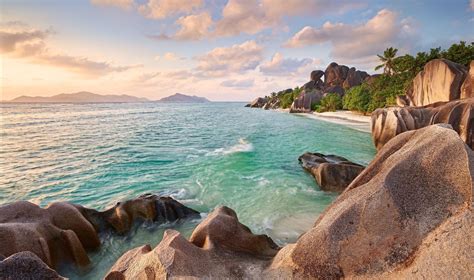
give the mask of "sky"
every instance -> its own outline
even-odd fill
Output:
[[[474,41],[474,0],[403,0],[399,1],[293,0],[44,0],[1,0],[0,6],[1,100],[9,100],[22,95],[43,96],[82,91],[88,91],[101,94],[127,94],[155,100],[178,92],[206,97],[215,101],[246,101],[272,92],[303,85],[308,80],[311,70],[324,69],[333,61],[372,73],[377,61],[376,55],[391,46],[399,49],[399,55],[421,51],[440,46],[444,48],[461,40],[469,42]]]

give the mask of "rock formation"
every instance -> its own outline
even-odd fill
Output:
[[[448,125],[434,125],[419,130],[406,132],[396,137],[382,148],[372,162],[326,210],[318,219],[313,228],[303,235],[295,245],[286,246],[276,256],[268,272],[271,277],[305,279],[332,279],[347,278],[376,279],[387,278],[438,279],[448,278],[471,279],[474,271],[473,224],[472,208],[474,165],[474,154]]]
[[[354,67],[350,68],[344,65],[339,65],[334,62],[327,67],[325,71],[319,70],[315,70],[310,73],[310,81],[303,85],[301,94],[294,100],[291,106],[290,112],[295,113],[303,113],[310,112],[314,104],[318,103],[325,96],[330,93],[335,93],[341,96],[345,95],[345,90],[355,86],[359,85],[370,77],[370,75],[363,71],[356,70]],[[267,98],[257,98],[250,103],[246,105],[246,107],[270,109],[276,109],[280,107],[281,100],[280,99],[281,95],[288,93],[288,89],[280,92],[275,96]],[[324,83],[322,78],[324,75]],[[293,89],[289,89],[290,93]]]
[[[0,279],[7,280],[30,279],[37,279],[60,280],[67,279],[62,277],[55,271],[50,268],[39,258],[33,252],[24,251],[12,255],[4,260],[0,260]]]
[[[474,59],[470,64],[469,71],[461,87],[461,94],[460,99],[474,97]]]
[[[443,102],[455,100],[461,98],[461,87],[467,75],[467,70],[465,66],[453,62],[445,59],[434,59],[427,63],[422,71],[418,73],[412,82],[411,86],[406,95],[410,102],[409,103],[410,106],[423,106],[439,102]],[[463,94],[464,97],[470,97],[472,93],[467,93],[467,88]]]
[[[342,157],[334,155],[325,155],[318,153],[311,153],[307,152],[299,157],[298,159],[304,169],[313,175],[321,189],[325,191],[329,191],[341,193],[363,170],[363,166],[352,162]]]
[[[406,131],[417,129],[434,124],[441,123],[449,123],[460,136],[463,141],[474,150],[474,97],[465,99],[448,102],[441,102],[422,107],[396,107],[377,109],[372,114],[372,138],[377,149],[381,149],[388,141],[397,135]]]
[[[121,234],[128,232],[135,221],[151,221],[156,222],[175,221],[182,218],[199,216],[199,213],[167,197],[160,197],[153,195],[144,195],[134,199],[120,203],[109,209],[101,212],[78,205],[62,202],[52,204],[45,208],[41,208],[33,203],[22,201],[0,206],[0,254],[7,257],[22,251],[31,251],[50,267],[55,268],[59,263],[71,261],[80,266],[88,265],[90,261],[86,252],[99,248],[100,244],[98,233],[109,229]]]
[[[259,98],[254,99],[251,103],[247,104],[246,107],[257,108],[262,108],[265,104],[267,102],[267,98],[257,97]]]
[[[278,247],[267,235],[255,235],[245,226],[239,222],[234,211],[226,207],[219,207],[210,214],[194,231],[188,241],[179,233],[173,230],[167,230],[160,244],[154,250],[148,245],[133,249],[125,253],[110,270],[105,279],[156,279],[190,277],[224,279],[247,279],[262,275],[262,269],[278,251]]]
[[[449,279],[472,279],[474,268],[474,238],[472,204],[473,196],[474,154],[449,125],[439,124],[400,134],[382,148],[371,163],[319,217],[313,227],[294,244],[289,244],[280,250],[267,236],[254,236],[248,228],[238,222],[236,214],[226,206],[219,208],[197,227],[188,241],[176,231],[168,230],[160,244],[153,251],[149,245],[134,249],[123,255],[111,269],[106,279],[210,278],[217,279],[338,279],[342,278],[379,279]]]

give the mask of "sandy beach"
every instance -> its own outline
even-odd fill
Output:
[[[339,110],[335,112],[329,112],[319,113],[315,112],[311,113],[298,113],[297,115],[329,122],[340,124],[348,127],[353,129],[368,133],[371,133],[371,116],[366,116],[349,111],[345,110]],[[289,113],[289,109],[276,109],[276,111]]]

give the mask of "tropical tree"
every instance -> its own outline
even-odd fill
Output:
[[[377,55],[382,63],[374,68],[376,69],[374,70],[378,70],[382,68],[384,69],[384,74],[391,75],[394,73],[394,60],[398,51],[398,49],[391,47],[389,47],[384,51],[383,55]]]

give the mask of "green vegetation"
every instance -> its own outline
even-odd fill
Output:
[[[302,88],[297,87],[294,89],[289,89],[277,92],[278,93],[273,92],[270,97],[266,97],[271,101],[276,98],[280,99],[280,107],[284,109],[289,108],[290,108],[292,103],[293,103],[294,99],[296,99],[301,92]]]
[[[471,60],[474,60],[474,42],[467,44],[463,40],[457,44],[453,44],[446,50],[442,50],[441,47],[432,49],[428,52],[419,52],[415,57],[408,54],[396,57],[398,50],[391,47],[385,50],[383,55],[378,55],[382,63],[376,67],[375,70],[384,68],[384,74],[366,81],[362,85],[351,88],[346,93],[343,99],[343,108],[354,111],[358,111],[362,113],[369,113],[378,108],[395,105],[397,95],[402,95],[406,92],[415,76],[419,73],[428,62],[434,59],[444,58],[463,65],[468,66]]]
[[[321,100],[318,104],[314,104],[312,107],[313,112],[314,111],[321,112],[327,112],[339,110],[343,108],[342,99],[338,94],[334,93],[330,93],[321,99]]]

